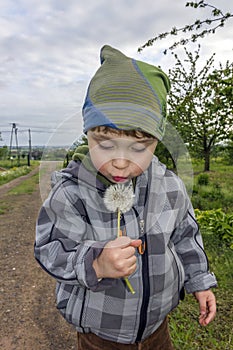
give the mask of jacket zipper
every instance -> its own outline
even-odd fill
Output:
[[[147,320],[147,313],[149,301],[150,293],[149,275],[148,270],[148,249],[145,249],[144,253],[141,255],[142,261],[142,274],[143,288],[143,292],[142,303],[140,313],[140,319],[138,331],[136,339],[136,342],[140,342],[142,338],[143,333],[145,329]],[[139,227],[141,236],[140,239],[142,240],[142,244],[145,244],[146,248],[147,246],[147,238],[144,232],[144,220],[139,220]]]

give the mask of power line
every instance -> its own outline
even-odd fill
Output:
[[[42,130],[36,130],[32,129],[30,130],[34,133],[53,133],[56,131]],[[18,133],[22,133],[23,132],[28,131],[28,129],[18,129]],[[11,130],[0,130],[1,133],[11,133]]]

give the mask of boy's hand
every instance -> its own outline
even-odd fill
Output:
[[[113,241],[108,242],[102,252],[97,259],[95,259],[93,263],[93,267],[95,270],[97,278],[117,278],[126,277],[132,274],[136,269],[136,262],[135,249],[140,246],[142,240],[132,240],[128,237],[124,236],[118,238]]]
[[[215,297],[212,291],[211,290],[207,290],[205,291],[195,292],[194,295],[197,300],[199,303],[200,316],[199,317],[199,324],[203,326],[205,326],[209,324],[214,318],[216,313],[216,302]]]

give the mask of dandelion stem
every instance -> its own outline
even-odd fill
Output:
[[[127,277],[124,278],[124,279],[127,286],[129,290],[132,294],[135,294],[135,291],[132,286]]]
[[[121,213],[120,209],[118,207],[117,220],[117,226],[118,236],[119,238],[122,234],[120,229],[120,225]],[[133,294],[135,294],[135,292],[132,286],[127,277],[124,278],[127,288],[128,286],[129,291]]]
[[[120,225],[121,213],[120,209],[118,207],[118,216],[117,220],[118,232],[117,236],[120,237],[121,235]]]

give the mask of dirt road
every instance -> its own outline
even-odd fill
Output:
[[[33,174],[30,174],[25,177],[9,184],[0,187],[0,200],[4,205],[6,209],[4,214],[0,215],[0,266],[1,270],[0,301],[0,318],[1,322],[0,333],[0,349],[5,350],[55,350],[60,349],[67,350],[76,349],[76,334],[74,329],[65,322],[56,309],[54,294],[55,281],[52,279],[43,271],[35,260],[33,254],[33,247],[35,235],[35,223],[39,209],[41,205],[41,195],[38,185],[32,194],[14,195],[9,195],[7,191]],[[49,183],[49,175],[54,165],[53,163],[47,170],[47,178]]]

